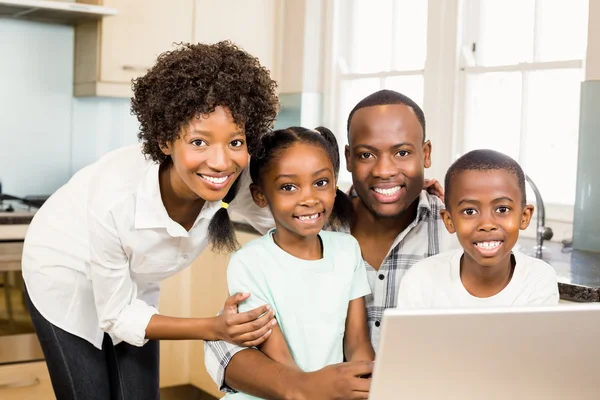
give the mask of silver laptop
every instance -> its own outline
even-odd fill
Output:
[[[551,307],[413,311],[389,310],[384,311],[381,337],[371,384],[370,400],[493,400],[497,399],[518,400],[536,400],[600,399],[600,304],[563,304]]]

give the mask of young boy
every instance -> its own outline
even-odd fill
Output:
[[[525,176],[519,164],[506,155],[490,150],[474,150],[460,157],[448,170],[445,180],[445,210],[441,211],[445,226],[450,233],[455,233],[463,249],[439,254],[421,261],[406,273],[398,291],[398,308],[478,307],[557,304],[559,297],[555,270],[543,261],[512,250],[518,239],[519,231],[528,228],[534,206],[526,205]]]

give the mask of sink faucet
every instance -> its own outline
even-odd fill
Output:
[[[535,256],[540,259],[542,258],[543,240],[550,240],[553,236],[553,230],[549,227],[545,227],[545,208],[543,200],[541,194],[539,190],[531,178],[527,175],[525,175],[525,179],[529,184],[533,191],[536,197],[536,210],[537,217],[536,240],[536,252]]]

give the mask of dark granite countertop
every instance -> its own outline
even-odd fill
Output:
[[[555,268],[559,284],[559,291],[562,299],[580,302],[600,302],[600,252],[592,252],[568,249],[568,251],[563,251],[562,244],[554,242],[544,242],[542,259],[547,262]],[[535,252],[535,240],[523,238],[519,240],[519,250],[524,253],[533,256]]]

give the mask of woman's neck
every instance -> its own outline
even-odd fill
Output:
[[[295,257],[305,260],[320,260],[323,256],[322,244],[319,235],[303,236],[285,230],[285,228],[281,229],[276,225],[277,227],[273,235],[273,239],[276,245],[286,252]]]
[[[205,200],[191,194],[189,190],[181,180],[174,169],[171,163],[164,163],[159,169],[159,182],[161,199],[169,217],[176,222],[189,231],[193,225],[205,203]]]
[[[515,262],[511,253],[495,266],[481,266],[474,260],[465,253],[464,253],[460,261],[460,278],[465,289],[472,295],[476,297],[485,298],[493,296],[501,292],[511,281],[515,267]]]

